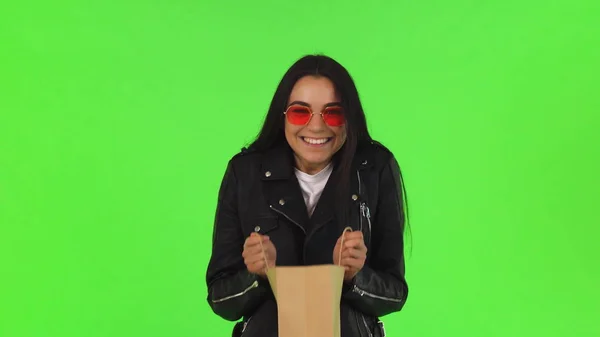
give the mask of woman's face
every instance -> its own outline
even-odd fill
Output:
[[[326,167],[334,155],[344,144],[346,137],[346,130],[345,117],[339,115],[341,107],[341,100],[332,82],[326,77],[306,76],[297,81],[291,92],[287,106],[298,107],[298,111],[307,106],[314,114],[307,124],[299,125],[297,119],[294,123],[290,122],[290,109],[285,117],[285,136],[295,155],[296,167],[300,170],[309,174],[314,174]],[[325,111],[326,107],[329,111],[331,118],[329,124],[324,121],[319,112]]]

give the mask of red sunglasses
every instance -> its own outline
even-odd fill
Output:
[[[314,112],[308,107],[300,105],[290,105],[284,113],[287,117],[287,119],[291,124],[298,125],[304,125],[308,124],[315,112]],[[316,113],[321,115],[325,123],[330,126],[342,126],[345,122],[345,118],[343,108],[339,106],[331,106],[327,107],[321,112]]]

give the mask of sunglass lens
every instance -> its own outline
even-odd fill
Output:
[[[288,109],[287,113],[288,121],[292,124],[298,125],[302,125],[306,124],[309,120],[311,115],[310,109],[308,107],[300,106],[293,106]]]
[[[344,124],[345,122],[345,118],[342,107],[329,107],[331,108],[327,108],[324,114],[324,119],[327,124],[331,126],[340,126]]]

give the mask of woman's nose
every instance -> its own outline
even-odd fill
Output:
[[[319,131],[324,130],[326,126],[320,113],[314,113],[311,118],[307,126],[309,130],[314,131]]]

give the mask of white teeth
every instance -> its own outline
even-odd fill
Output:
[[[328,141],[328,138],[311,138],[303,137],[304,141],[305,141],[308,143],[318,145],[318,144],[322,144]]]

